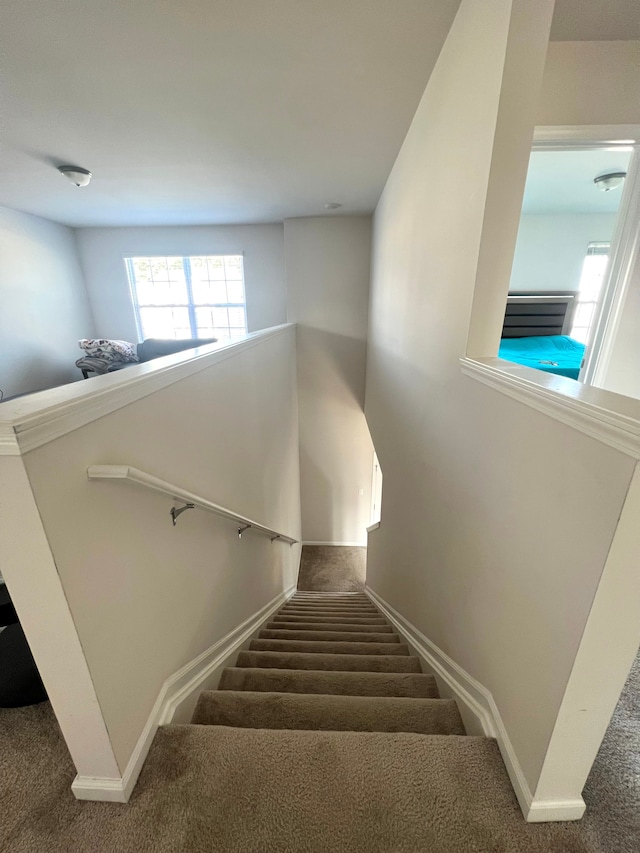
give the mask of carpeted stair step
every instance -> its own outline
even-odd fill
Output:
[[[329,600],[325,599],[321,600],[316,600],[292,598],[285,601],[285,605],[298,606],[339,607],[376,607],[369,599],[359,600]]]
[[[337,607],[356,608],[364,607],[373,608],[376,606],[369,600],[341,601],[322,600],[317,601],[292,598],[285,601],[285,606]]]
[[[309,610],[310,611],[296,611],[282,610],[273,615],[276,616],[290,618],[294,617],[300,621],[314,621],[318,619],[340,623],[350,622],[354,619],[358,621],[363,620],[368,620],[374,623],[386,620],[380,613],[363,613]]]
[[[355,603],[360,604],[372,604],[371,600],[367,596],[350,595],[344,596],[320,594],[308,594],[304,595],[294,595],[289,601],[293,602],[302,601],[313,603],[340,603],[351,604]]]
[[[184,847],[192,853],[215,850],[230,853],[301,851],[305,853],[418,853],[499,853],[539,850],[585,851],[588,845],[571,840],[544,845],[531,830],[547,831],[541,826],[526,826],[517,804],[496,743],[491,738],[424,735],[411,733],[325,732],[302,730],[243,729],[221,726],[172,725],[159,727],[140,779],[140,794],[170,788],[164,819],[171,816],[183,830]],[[150,804],[145,813],[150,848],[178,849],[162,843],[161,813]],[[119,816],[138,805],[141,796],[135,796],[130,806],[118,808]],[[32,849],[45,849],[46,843],[35,843]],[[134,849],[120,838],[120,848]],[[104,813],[108,806],[95,807]]]
[[[423,698],[439,698],[434,676],[416,673],[340,672],[336,671],[288,670],[233,667],[224,669],[218,688],[222,690],[241,690],[267,692],[278,692],[372,696],[387,696]]]
[[[354,642],[389,643],[399,643],[400,639],[398,635],[391,633],[379,633],[375,631],[352,632],[339,630],[335,631],[319,631],[299,630],[296,626],[296,630],[280,629],[262,629],[259,634],[259,639],[281,639],[286,640]]]
[[[362,591],[322,591],[297,589],[293,596],[294,597],[309,597],[317,599],[324,598],[336,598],[355,599],[360,598],[368,600],[368,596]]]
[[[380,611],[376,610],[375,608],[363,606],[341,606],[335,605],[331,606],[307,605],[284,605],[279,612],[306,613],[330,614],[332,613],[351,614],[355,615],[362,614],[366,615],[371,614],[380,615]]]
[[[286,602],[291,604],[300,603],[316,605],[335,606],[343,606],[364,605],[371,606],[372,602],[367,597],[359,598],[354,597],[348,598],[324,597],[308,597],[304,598],[295,596]]]
[[[409,655],[409,646],[401,643],[371,643],[291,640],[277,640],[255,639],[250,642],[249,649],[253,651],[295,652],[362,655]]]
[[[205,691],[200,695],[192,720],[193,724],[227,726],[261,729],[319,730],[385,732],[409,732],[444,735],[465,735],[465,730],[454,700],[304,694],[220,691]]]
[[[380,633],[393,633],[393,627],[385,623],[378,624],[362,623],[353,624],[348,622],[340,623],[313,623],[305,622],[299,623],[285,623],[292,626],[292,630],[301,631],[308,630],[316,632],[323,631],[341,632]],[[267,630],[282,629],[284,623],[273,621],[266,624]]]
[[[315,609],[309,609],[305,611],[283,609],[274,614],[279,616],[298,617],[303,622],[305,617],[322,617],[328,620],[332,619],[337,622],[349,621],[353,618],[360,619],[370,619],[374,621],[385,618],[378,612],[365,612],[361,611],[357,612],[351,611],[344,612],[334,610],[328,611],[322,611]]]
[[[402,672],[421,673],[420,659],[415,656],[383,655],[326,654],[293,652],[241,651],[237,657],[236,667],[311,670],[370,672]]]
[[[312,614],[297,615],[279,612],[272,617],[272,621],[283,621],[297,623],[332,623],[341,622],[353,624],[389,624],[384,617],[375,615],[359,616],[353,616],[350,614],[345,616],[333,614],[328,616]]]

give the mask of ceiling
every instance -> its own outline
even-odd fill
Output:
[[[458,0],[132,0],[41,0],[37,16],[26,0],[3,0],[5,149],[0,160],[0,203],[72,225],[148,224],[192,224],[277,221],[289,216],[325,214],[324,203],[342,202],[341,214],[373,210],[456,12]],[[62,162],[80,165],[95,174],[88,189],[76,189],[51,167]]]
[[[557,151],[535,151],[531,154],[523,204],[523,214],[553,214],[574,213],[585,214],[617,212],[622,194],[622,188],[605,192],[598,189],[593,182],[596,176],[612,172],[627,171],[631,152],[604,150]]]
[[[342,203],[339,213],[370,212],[375,207],[457,9],[460,0],[106,0],[3,0],[0,53],[2,84],[0,95],[0,203],[74,226],[242,223],[276,221],[289,217],[324,214],[326,203]],[[630,6],[635,10],[639,0],[556,0],[555,38],[630,37]],[[90,169],[95,176],[88,189],[76,189],[54,169],[63,162]]]

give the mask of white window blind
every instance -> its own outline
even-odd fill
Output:
[[[575,311],[571,333],[571,337],[582,343],[587,342],[591,325],[593,321],[608,264],[610,243],[606,242],[590,242],[588,246],[586,256],[584,260],[579,287],[577,306]]]

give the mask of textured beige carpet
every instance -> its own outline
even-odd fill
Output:
[[[409,654],[409,648],[407,644],[399,643],[363,643],[333,642],[294,640],[280,640],[259,639],[250,641],[250,650],[266,651],[319,652],[333,654],[354,654],[389,655],[393,654],[405,656]]]
[[[437,696],[435,681],[432,675],[407,673],[350,672],[334,671],[300,671],[281,669],[239,668],[231,668],[224,671],[219,689],[318,694],[431,698]]]
[[[366,547],[317,546],[303,545],[298,584],[298,590],[329,591],[360,591],[364,588],[366,565]]]
[[[465,734],[456,704],[453,700],[325,695],[221,691],[210,691],[201,697],[193,717],[193,723],[254,728],[300,729],[336,731],[409,732],[431,734]]]
[[[49,705],[0,711],[0,853],[281,853],[638,853],[640,849],[640,664],[635,667],[584,794],[590,811],[580,824],[525,824],[494,740],[464,736],[455,703],[435,698],[413,698],[408,683],[438,695],[431,677],[419,673],[286,669],[279,667],[292,652],[254,649],[253,653],[269,653],[276,669],[240,665],[225,671],[226,689],[203,693],[194,717],[196,725],[163,727],[158,732],[129,805],[77,802],[69,791],[74,772]],[[317,654],[328,668],[342,656],[373,658],[357,630],[341,637],[339,654],[325,651],[335,641],[299,640],[307,645],[303,657]],[[412,659],[406,652],[387,657],[398,662]],[[251,684],[270,675],[272,681],[257,688]],[[301,629],[309,637],[317,632]]]

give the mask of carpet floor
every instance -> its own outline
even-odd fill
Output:
[[[126,805],[75,801],[69,786],[75,773],[49,704],[0,711],[0,853],[638,853],[640,846],[640,662],[634,667],[586,788],[587,816],[579,823],[529,825],[524,822],[494,739],[466,736],[456,704],[439,698],[433,677],[420,672],[420,663],[360,592],[344,597],[299,593],[279,612],[285,614],[302,607],[312,612],[327,611],[341,639],[324,639],[335,632],[317,632],[315,621],[296,623],[301,639],[275,639],[270,635],[283,632],[265,629],[222,675],[218,690],[202,692],[191,724],[160,727],[130,802]],[[350,611],[361,608],[380,621],[392,642],[364,642]]]
[[[356,547],[315,546],[304,545],[302,553],[298,584],[298,589],[302,591],[334,591],[343,592],[362,591],[364,587],[366,570],[366,547]]]

